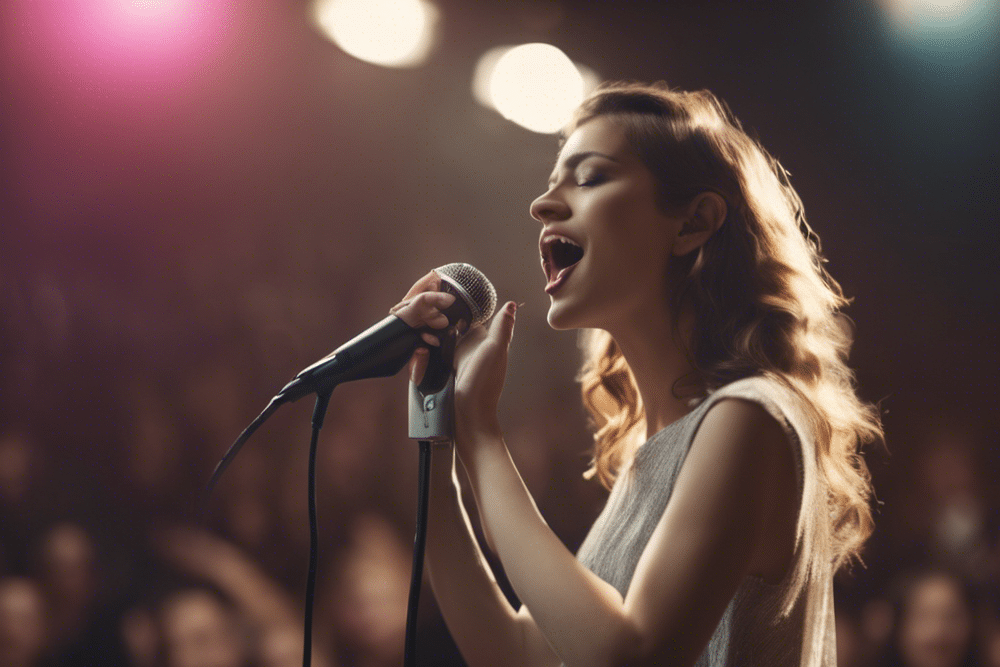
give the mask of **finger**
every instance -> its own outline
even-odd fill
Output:
[[[429,351],[425,348],[418,348],[411,359],[410,366],[410,374],[411,382],[417,385],[421,383],[427,367],[429,358]]]
[[[433,270],[427,274],[420,278],[410,289],[404,297],[404,301],[412,298],[421,293],[431,291],[440,291],[440,276]]]
[[[425,326],[438,329],[442,329],[448,326],[448,318],[441,311],[454,303],[456,297],[451,294],[439,292],[426,292],[413,297],[410,301],[401,303],[399,308],[392,313],[414,328]]]
[[[445,292],[439,292],[435,291],[422,293],[413,298],[413,302],[422,308],[431,307],[442,310],[452,305],[456,299],[456,295]]]
[[[433,334],[429,332],[422,332],[421,337],[424,342],[430,345],[436,347],[440,347],[441,343],[439,338]]]
[[[404,307],[410,304],[411,300],[407,299],[398,303],[390,308],[389,311],[390,314],[395,314],[399,310]]]

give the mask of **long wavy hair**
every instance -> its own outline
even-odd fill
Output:
[[[884,440],[878,408],[857,398],[854,372],[846,365],[854,328],[841,311],[850,301],[824,267],[819,239],[806,222],[802,202],[789,182],[789,173],[754,139],[749,137],[725,103],[706,90],[686,92],[660,84],[613,83],[602,86],[581,105],[563,137],[595,116],[607,117],[617,124],[656,181],[658,204],[664,212],[685,204],[702,191],[714,191],[724,198],[729,208],[724,223],[699,249],[677,259],[679,271],[671,302],[674,341],[686,352],[695,372],[678,380],[673,389],[675,396],[697,399],[726,384],[745,377],[761,375],[775,379],[800,396],[814,435],[818,466],[827,484],[831,518],[830,535],[835,569],[856,556],[873,529],[870,474],[860,452],[862,444]],[[595,450],[588,477],[596,476],[608,489],[645,436],[645,418],[636,381],[622,353],[608,332],[594,329],[580,335],[584,359],[578,378],[594,430]],[[685,346],[679,332],[679,315],[685,307],[695,313],[690,347]]]

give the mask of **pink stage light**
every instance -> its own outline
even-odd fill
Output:
[[[71,56],[78,66],[89,64],[108,73],[136,71],[173,65],[184,66],[195,56],[216,42],[228,8],[219,7],[228,3],[206,2],[195,0],[70,0],[48,15],[52,31],[51,37],[54,49]]]

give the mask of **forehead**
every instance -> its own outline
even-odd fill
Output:
[[[557,167],[563,164],[567,158],[577,153],[596,152],[622,159],[630,157],[632,153],[629,143],[621,127],[607,116],[597,116],[578,126],[569,136],[560,150],[557,162]]]

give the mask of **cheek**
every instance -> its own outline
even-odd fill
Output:
[[[595,218],[603,221],[600,230],[602,238],[609,248],[622,256],[645,262],[655,258],[662,258],[669,237],[668,222],[660,216],[650,195],[644,192],[624,191],[602,203]]]
[[[620,228],[615,230],[609,236],[607,246],[614,256],[619,271],[634,281],[640,281],[640,284],[658,284],[667,278],[669,266],[670,250],[660,230],[648,223],[633,218]]]

